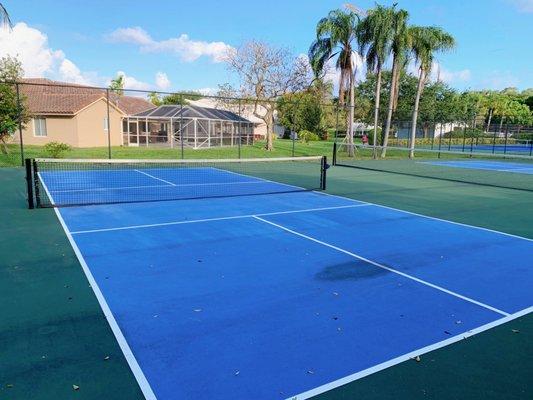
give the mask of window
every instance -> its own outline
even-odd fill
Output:
[[[34,118],[34,136],[39,137],[47,137],[46,120],[45,118]]]
[[[103,128],[106,133],[108,130],[108,118],[106,117],[104,117],[103,122]]]

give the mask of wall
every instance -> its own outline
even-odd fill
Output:
[[[101,99],[82,110],[76,116],[76,121],[78,133],[78,147],[104,147],[108,145],[108,140],[107,131],[104,130],[104,120],[107,115],[107,105],[105,100]],[[111,106],[110,111],[111,145],[116,146],[122,145],[122,119],[122,113]]]
[[[78,146],[77,127],[76,122],[74,117],[48,116],[43,116],[46,120],[47,136],[34,136],[34,120],[30,120],[23,131],[23,138],[24,144],[33,145],[42,145],[54,141],[65,143],[74,147]],[[12,142],[19,143],[18,129]]]

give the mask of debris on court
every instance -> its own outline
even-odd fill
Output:
[[[72,386],[73,390],[77,391],[81,388],[77,385],[73,384]]]

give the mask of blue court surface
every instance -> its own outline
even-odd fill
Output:
[[[533,311],[533,240],[311,191],[296,191],[275,194],[183,200],[57,208],[57,213],[130,366],[147,399],[305,399]],[[41,176],[49,192],[60,196],[77,195],[50,174]],[[184,181],[179,171],[163,176],[151,169],[144,193],[161,178],[177,186]],[[116,178],[89,183],[102,192],[115,191]],[[124,171],[118,184],[127,187],[129,173]]]
[[[533,174],[533,164],[508,162],[502,161],[484,161],[468,160],[466,161],[434,161],[422,162],[425,164],[437,165],[455,168],[459,168],[483,170],[489,170],[501,172],[507,172],[525,174]]]

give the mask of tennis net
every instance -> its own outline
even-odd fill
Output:
[[[26,167],[28,198],[29,207],[56,207],[192,199],[257,195],[325,189],[327,164],[325,156],[309,157],[249,159],[195,160],[156,160],[30,159],[26,160]]]
[[[491,154],[430,149],[415,149],[415,159],[409,159],[409,149],[400,147],[388,147],[386,159],[380,158],[381,147],[376,148],[377,159],[373,158],[373,147],[340,143],[335,143],[333,153],[333,165],[354,168],[362,170],[433,179],[450,182],[488,186],[526,191],[533,191],[533,157],[523,155],[497,154]]]

